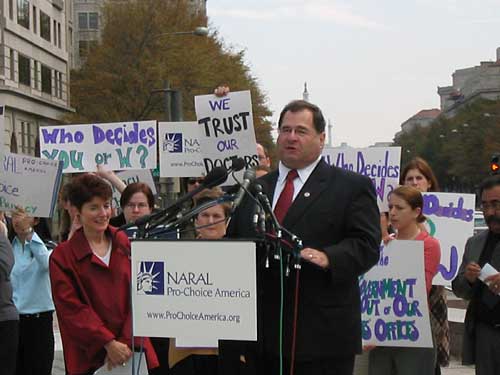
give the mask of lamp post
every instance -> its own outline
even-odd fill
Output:
[[[163,88],[152,90],[150,94],[160,93],[164,94],[165,117],[166,121],[183,121],[182,98],[180,90],[171,89],[169,81],[165,79]],[[176,198],[175,193],[175,186],[179,179],[171,177],[164,177],[166,178],[159,177],[160,192],[164,194],[166,199],[162,199],[161,202],[164,207]],[[153,39],[155,39],[167,36],[185,35],[204,36],[208,36],[208,28],[206,27],[200,26],[191,31],[182,31],[162,33],[153,36]]]

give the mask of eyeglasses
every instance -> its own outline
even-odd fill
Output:
[[[192,185],[196,183],[202,184],[204,180],[203,178],[191,178],[189,179],[188,180],[188,184],[191,184]]]
[[[500,211],[500,200],[492,200],[494,201],[486,202],[482,202],[480,208],[484,211],[488,211],[486,210],[492,209],[496,211]]]
[[[129,209],[136,209],[134,208],[142,209],[149,208],[149,204],[144,202],[136,203],[128,202],[125,207]]]

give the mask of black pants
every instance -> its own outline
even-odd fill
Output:
[[[1,373],[7,375],[14,375],[16,367],[16,357],[18,348],[19,322],[18,320],[11,320],[9,321],[4,321],[0,322],[0,365],[2,369]]]
[[[295,364],[294,371],[294,375],[352,375],[354,366],[354,354],[353,356],[332,358],[328,358],[302,362],[298,360]],[[279,361],[275,359],[271,360],[265,360],[265,368],[262,369],[262,373],[268,375],[279,375],[280,373]],[[288,360],[284,360],[283,370],[283,374],[288,375],[290,372],[290,365]]]
[[[19,328],[19,344],[17,360],[17,375],[51,375],[54,353],[53,316],[53,311],[38,314],[20,315]]]
[[[169,375],[170,371],[169,370],[168,358],[169,342],[169,338],[159,338],[151,337],[150,340],[152,344],[158,359],[159,363],[159,367],[156,368],[149,371],[149,375]]]

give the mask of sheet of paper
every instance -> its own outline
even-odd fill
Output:
[[[146,359],[143,352],[139,353],[138,352],[134,352],[135,369],[140,369],[137,371],[132,372],[132,358],[130,358],[128,362],[124,366],[120,366],[116,367],[108,371],[107,364],[106,364],[97,370],[93,375],[148,375],[148,371],[147,366]]]
[[[484,280],[488,277],[492,275],[498,274],[498,271],[492,266],[488,263],[486,263],[481,270],[481,272],[478,278],[482,281],[484,282]]]

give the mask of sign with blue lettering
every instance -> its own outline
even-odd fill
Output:
[[[132,301],[133,331],[135,336],[154,337],[169,337],[176,338],[175,343],[177,347],[217,347],[219,339],[256,341],[257,335],[256,304],[256,272],[255,243],[247,241],[198,241],[132,241]]]
[[[374,185],[376,193],[378,206],[381,212],[388,212],[388,196],[399,184],[401,151],[401,147],[371,147],[369,148],[324,148],[322,155],[324,160],[330,165],[355,172],[369,177],[372,181]]]
[[[432,193],[424,193],[424,206],[423,213],[427,219],[425,224],[430,235],[439,240],[441,249],[441,259],[437,274],[433,280],[433,284],[450,286],[452,281],[457,274],[462,258],[467,239],[473,235],[474,223],[475,195],[471,194],[451,193]]]
[[[49,160],[18,154],[5,153],[2,157],[2,161],[0,177],[0,210],[9,211],[14,210],[17,205],[25,209],[28,215],[38,217],[52,217],[54,207],[57,202],[57,197],[61,179],[62,171],[62,162],[55,160]]]
[[[257,154],[250,91],[242,91],[240,92],[233,92],[223,97],[213,95],[195,96],[195,103],[196,114],[201,132],[201,147],[205,172],[209,172],[215,167],[231,168],[233,158],[239,157],[244,159],[247,168],[257,166],[259,162]]]
[[[40,127],[40,140],[41,156],[46,159],[63,161],[63,173],[82,172],[92,172],[96,170],[96,165],[104,165],[106,169],[113,170],[144,169],[152,169],[156,167],[157,160],[156,151],[157,146],[156,127],[156,121],[136,121],[132,122],[125,122],[98,124],[67,125]]]
[[[362,325],[362,333],[363,345],[368,345],[398,347],[433,347],[431,332],[424,271],[424,250],[423,241],[411,241],[393,240],[386,246],[381,246],[379,262],[369,271],[360,277],[359,282],[361,301]]]
[[[197,122],[158,122],[160,177],[197,177],[202,175],[206,172],[203,163],[203,158],[201,148],[201,132]]]

